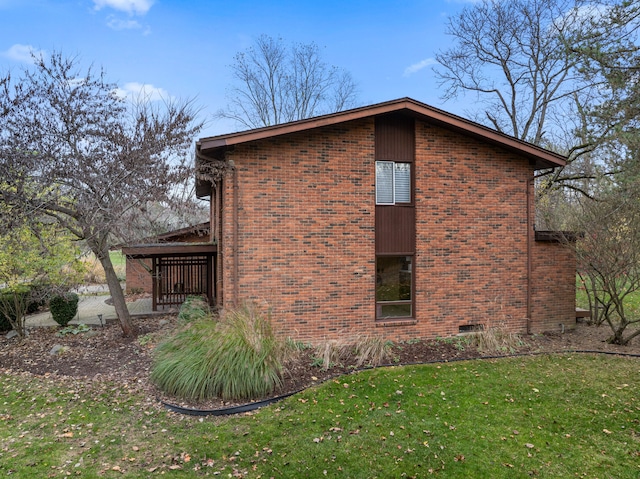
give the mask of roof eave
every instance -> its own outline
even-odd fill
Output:
[[[196,148],[198,153],[206,156],[219,155],[229,148],[235,145],[331,125],[392,112],[407,111],[427,121],[511,150],[533,161],[536,169],[552,168],[566,165],[566,158],[562,155],[526,142],[450,113],[444,111],[409,98],[403,98],[382,103],[288,123],[200,139],[197,143]]]
[[[129,258],[140,259],[156,257],[190,256],[205,255],[211,255],[217,253],[217,245],[210,243],[157,243],[153,244],[140,244],[127,246],[122,248],[122,253]]]

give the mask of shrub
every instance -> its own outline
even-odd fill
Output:
[[[52,298],[51,299],[49,304],[51,313],[54,320],[61,326],[65,327],[75,316],[78,310],[78,302],[79,298],[77,294],[73,293],[67,293],[62,295],[57,295]]]
[[[42,280],[41,281],[37,281],[31,284],[30,289],[30,300],[25,314],[32,314],[43,308],[48,302],[55,289],[55,287]]]
[[[286,348],[276,340],[269,323],[253,306],[246,305],[239,309],[227,311],[218,323],[208,317],[197,319],[188,323],[179,331],[158,346],[151,374],[152,381],[162,390],[169,394],[186,399],[202,400],[214,397],[225,399],[257,399],[271,393],[280,385]]]
[[[42,308],[43,308],[46,303],[46,299],[39,299],[41,300],[34,301],[30,301],[28,305],[27,304],[26,314],[31,314],[35,313],[41,309]]]
[[[210,313],[209,305],[205,298],[201,296],[188,296],[181,306],[178,316],[179,323],[186,323],[209,317]]]
[[[25,284],[15,288],[0,290],[0,331],[8,331],[12,329],[19,329],[24,327],[24,315],[27,311],[31,296],[30,293],[30,286]]]
[[[13,328],[8,318],[1,312],[0,313],[0,332],[4,332],[9,331]]]

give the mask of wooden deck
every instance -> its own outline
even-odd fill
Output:
[[[591,313],[590,310],[581,308],[576,308],[576,319],[581,318],[589,318],[591,317]]]

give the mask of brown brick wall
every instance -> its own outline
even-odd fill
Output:
[[[537,333],[548,331],[560,331],[563,324],[565,329],[572,329],[576,326],[575,306],[576,264],[574,252],[562,243],[554,242],[535,242],[533,250],[532,313],[532,322],[531,333]]]
[[[296,134],[261,142],[253,147],[237,147],[229,157],[235,161],[239,181],[238,242],[239,282],[238,287],[241,300],[255,300],[270,307],[274,327],[284,334],[301,338],[325,338],[341,336],[347,331],[369,331],[374,313],[375,257],[374,214],[375,209],[373,135],[373,120],[368,120],[320,130],[312,137],[305,134]],[[229,178],[226,183],[223,218],[222,255],[225,305],[234,303],[233,267],[233,183]]]
[[[279,333],[306,341],[357,335],[380,334],[392,340],[456,335],[463,324],[504,325],[514,331],[526,331],[527,301],[527,184],[534,172],[527,159],[517,158],[500,149],[423,122],[416,122],[416,203],[415,312],[417,321],[400,323],[377,323],[375,317],[375,182],[374,125],[372,118],[238,146],[226,157],[235,161],[238,184],[238,300],[253,300],[270,309],[273,325]],[[233,180],[225,180],[221,254],[225,307],[234,304]]]
[[[148,270],[144,268],[140,262],[144,262],[149,269],[151,266],[151,260],[149,259],[142,260],[127,258],[126,261],[126,288],[127,292],[138,291],[142,291],[148,293],[152,293],[152,277]]]
[[[517,331],[526,330],[527,303],[526,299],[527,273],[527,182],[534,172],[525,159],[514,158],[505,151],[424,123],[417,123],[416,190],[417,255],[416,268],[416,305],[421,335],[431,337],[458,334],[460,325],[481,324],[487,327],[502,325]]]

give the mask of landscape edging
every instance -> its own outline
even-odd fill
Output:
[[[158,399],[163,406],[172,412],[186,415],[199,416],[219,416],[232,415],[250,412],[277,402],[299,393],[308,388],[305,388],[282,395],[259,401],[234,406],[226,408],[212,409],[198,409],[185,407],[177,405]],[[401,364],[386,364],[374,367],[367,367],[354,370],[351,374],[358,372],[384,367],[389,367],[421,365],[465,361],[480,360],[499,359],[516,357],[558,354],[599,354],[629,357],[640,358],[640,354],[608,351],[584,350],[564,350],[566,351],[546,352],[539,352],[519,353],[507,355],[484,356],[473,358],[456,358],[445,360],[438,360]],[[346,375],[342,373],[327,378],[313,386],[315,386],[340,376]]]

